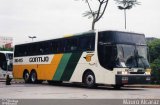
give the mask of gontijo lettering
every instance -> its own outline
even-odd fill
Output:
[[[48,62],[49,61],[49,57],[47,56],[43,57],[33,57],[29,58],[29,62]]]

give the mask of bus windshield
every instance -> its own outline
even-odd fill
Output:
[[[107,69],[112,70],[113,70],[113,68],[134,68],[148,68],[149,66],[148,60],[147,57],[147,46],[145,40],[145,38],[143,34],[129,33],[125,32],[113,31],[106,31],[102,32],[99,32],[98,41],[98,58],[101,65],[102,66]]]
[[[120,67],[124,67],[135,68],[135,67],[138,68],[136,67],[141,68],[145,68],[149,67],[149,64],[147,58],[147,46],[140,46],[130,45],[118,44],[117,47],[117,63],[118,63]]]

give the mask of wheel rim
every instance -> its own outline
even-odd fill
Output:
[[[88,75],[86,79],[86,83],[89,85],[92,85],[94,83],[94,79],[93,75]]]
[[[35,82],[36,80],[36,73],[33,72],[31,78],[32,82]]]
[[[26,80],[26,82],[29,78],[29,73],[26,72],[24,76],[24,80]]]

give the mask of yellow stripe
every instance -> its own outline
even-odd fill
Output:
[[[23,72],[26,68],[29,72],[34,69],[35,70],[36,70],[38,77],[39,80],[52,80],[53,77],[59,64],[61,59],[63,55],[64,54],[55,54],[51,62],[51,64],[44,64],[36,65],[38,64],[26,65],[14,65],[13,70],[14,79],[15,78],[23,78]]]
[[[63,54],[58,54],[54,55],[54,59],[53,57],[51,64],[49,64],[39,65],[37,73],[39,78],[37,79],[48,80],[52,80],[53,77],[59,64]]]

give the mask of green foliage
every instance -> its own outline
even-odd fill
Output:
[[[154,40],[150,42],[148,42],[149,49],[150,59],[150,63],[152,71],[153,81],[157,81],[155,82],[160,83],[160,39],[155,39],[157,40]]]
[[[13,48],[1,48],[0,46],[0,51],[13,51]]]

